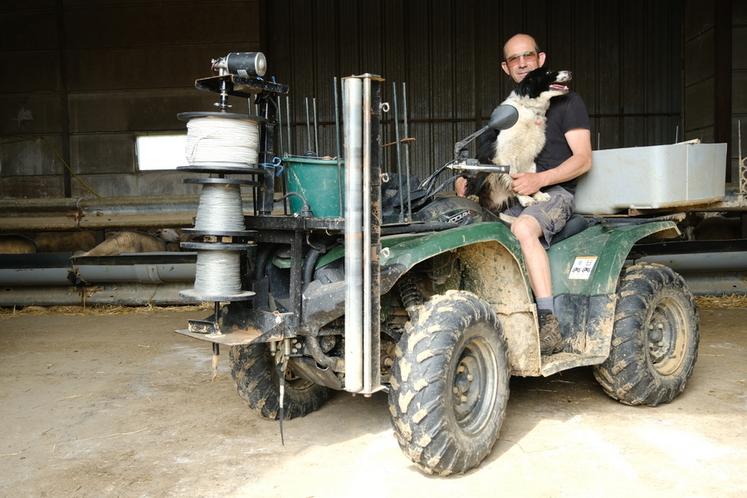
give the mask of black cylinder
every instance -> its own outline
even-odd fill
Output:
[[[266,60],[265,55],[261,52],[231,52],[226,57],[226,65],[230,73],[246,78],[256,76],[264,76],[266,69]]]

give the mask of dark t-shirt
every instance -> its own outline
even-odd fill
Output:
[[[546,144],[535,160],[538,172],[547,170],[556,167],[573,155],[565,137],[565,133],[574,129],[590,129],[590,122],[585,104],[579,95],[571,91],[566,95],[553,98],[547,112],[546,135]],[[490,129],[479,136],[477,156],[480,162],[489,164],[494,154],[494,143],[497,136],[497,131]],[[576,179],[559,184],[570,192],[575,194]]]

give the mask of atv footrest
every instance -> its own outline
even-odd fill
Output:
[[[197,333],[193,332],[188,329],[179,329],[174,331],[178,333],[193,338],[214,343],[230,346],[248,344],[261,335],[260,329],[250,328],[237,330],[226,333]]]
[[[563,352],[548,356],[542,356],[541,376],[548,376],[563,370],[581,366],[594,365],[605,362],[606,356],[592,356],[576,353],[569,353]]]

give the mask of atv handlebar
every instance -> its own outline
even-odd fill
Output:
[[[510,166],[506,165],[495,165],[481,164],[473,159],[468,159],[451,163],[447,165],[447,168],[454,170],[470,171],[477,172],[502,173],[510,173]]]

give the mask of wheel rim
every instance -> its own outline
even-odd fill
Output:
[[[451,405],[457,425],[467,434],[478,434],[491,419],[494,414],[497,396],[498,372],[498,364],[495,352],[489,343],[479,335],[475,335],[466,340],[463,346],[458,352],[458,357],[452,368],[450,377],[451,385],[452,401]]]
[[[645,330],[647,334],[649,359],[655,370],[662,375],[671,375],[679,369],[684,361],[687,344],[687,338],[686,329],[687,325],[686,314],[686,309],[676,297],[671,295],[664,295],[657,301],[645,325]]]

